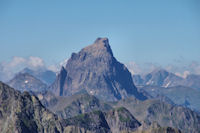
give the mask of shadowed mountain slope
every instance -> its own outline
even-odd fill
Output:
[[[53,114],[42,106],[42,105],[37,98],[37,97],[29,95],[27,92],[21,93],[0,82],[0,132],[3,133],[14,133],[12,132],[21,133],[25,133],[29,132],[31,133],[35,133],[40,132],[38,133],[49,132],[54,133],[58,132],[62,132],[62,122],[57,116]]]

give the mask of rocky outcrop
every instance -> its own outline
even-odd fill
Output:
[[[68,124],[70,125],[70,124],[82,127],[84,127],[84,129],[88,129],[90,131],[94,131],[98,129],[98,132],[101,133],[120,133],[125,131],[128,132],[132,132],[136,130],[141,125],[131,114],[128,110],[122,107],[120,108],[118,108],[108,111],[109,112],[95,111],[88,113],[79,115],[69,119],[67,119]]]
[[[59,116],[66,119],[66,118],[70,118],[80,114],[88,113],[93,111],[98,110],[104,111],[104,112],[109,110],[113,108],[109,105],[101,101],[94,96],[90,95],[86,93],[82,93],[84,94],[78,94],[68,97],[56,97],[57,102],[53,104],[48,104],[51,105],[46,107],[49,109]],[[49,101],[52,102],[52,100]]]
[[[28,133],[26,132],[35,133],[45,133],[49,132],[50,133],[62,132],[63,128],[62,126],[62,122],[57,116],[53,114],[43,107],[43,106],[39,101],[37,97],[29,95],[27,92],[21,93],[0,82],[0,132],[3,133],[14,133],[12,132],[21,133]]]
[[[118,108],[117,108],[107,112],[106,115],[106,119],[109,126],[112,132],[113,133],[120,133],[124,131],[130,132],[135,130],[140,126],[141,126],[140,122],[137,121],[126,108],[122,107]]]
[[[100,111],[95,111],[93,112],[79,115],[69,119],[67,119],[67,124],[70,125],[76,125],[78,127],[83,127],[83,128],[88,130],[92,132],[101,133],[111,133],[109,125],[108,125],[106,120],[105,117],[104,113]]]
[[[74,126],[68,126],[64,129],[64,133],[93,133],[93,132],[80,127]]]
[[[162,127],[158,124],[155,122],[153,122],[150,126],[150,127],[146,129],[142,126],[138,129],[136,129],[138,130],[131,133],[181,133],[181,131],[175,128],[169,127]]]
[[[33,133],[79,133],[77,132],[83,133],[81,132],[90,133],[99,133],[101,130],[97,128],[93,127],[94,125],[93,121],[90,122],[91,128],[96,130],[91,130],[91,129],[78,124],[78,122],[73,123],[69,123],[69,120],[65,120],[58,117],[54,114],[52,113],[41,104],[37,97],[33,96],[32,96],[27,92],[22,93],[11,88],[5,84],[0,82],[0,132],[3,133],[28,133],[26,132]],[[99,125],[99,128],[103,128],[103,125]]]
[[[137,91],[137,89],[134,85],[132,79],[131,74],[125,66],[117,61],[114,57],[110,46],[107,38],[98,38],[93,44],[87,47],[83,48],[80,52],[72,54],[66,65],[60,72],[54,84],[50,87],[53,92],[58,96],[70,96],[77,93],[81,91],[85,91],[92,95],[104,100],[113,101],[125,98],[129,96],[133,96],[141,100],[147,99],[146,97]]]
[[[148,124],[150,124],[156,121],[162,127],[170,127],[180,129],[182,132],[187,133],[195,133],[200,132],[200,116],[195,112],[190,110],[190,109],[179,106],[176,106],[165,103],[159,100],[150,100],[140,101],[136,99],[132,98],[128,98],[130,99],[122,100],[113,104],[113,108],[120,107],[122,106],[128,109],[135,118],[141,122],[143,121]]]

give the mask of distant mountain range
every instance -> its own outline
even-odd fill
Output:
[[[49,88],[58,96],[69,96],[80,92],[81,91],[85,91],[90,94],[96,96],[101,99],[106,100],[112,101],[117,100],[131,96],[132,96],[145,101],[146,97],[141,93],[139,93],[132,80],[131,74],[125,66],[117,61],[113,55],[109,42],[107,38],[98,38],[93,44],[82,49],[80,52],[72,54],[65,67],[63,67],[57,77],[55,83]]]
[[[22,92],[27,91],[31,92],[31,91],[35,92],[39,92],[44,91],[47,89],[47,85],[38,79],[28,73],[19,73],[17,74],[16,74],[14,78],[10,80],[7,84],[16,89]]]
[[[186,86],[191,88],[198,89],[200,90],[200,75],[195,75],[193,74],[189,75],[185,78],[180,77],[174,74],[163,69],[156,69],[150,73],[143,76],[139,75],[133,75],[133,80],[136,86],[149,86],[147,85],[154,86],[165,87],[182,86]]]
[[[19,72],[22,73],[27,73],[35,77],[40,80],[44,83],[48,85],[50,85],[55,81],[56,77],[56,73],[50,70],[42,69],[34,70],[29,68],[25,68],[21,71]]]
[[[144,91],[145,92],[154,98],[160,98],[160,96],[164,96],[170,99],[173,103],[187,107],[199,112],[200,110],[200,103],[199,105],[200,97],[200,75],[189,75],[185,78],[180,77],[163,69],[158,69],[144,76],[137,75],[133,75],[133,80],[136,85],[139,89],[140,91]]]
[[[56,75],[53,71],[42,69],[33,70],[28,68],[24,68],[24,69],[15,75],[11,80],[7,82],[7,84],[14,88],[23,92],[23,91],[34,92],[41,92],[47,90],[48,86],[52,84],[55,80],[56,79]]]

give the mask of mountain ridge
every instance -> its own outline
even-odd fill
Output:
[[[164,69],[156,69],[151,72],[147,74],[142,76],[138,74],[136,75],[132,75],[133,80],[136,86],[147,86],[147,85],[163,87],[172,87],[181,85],[184,86],[189,87],[200,90],[200,75],[190,74],[186,76],[188,77],[183,78],[175,74]]]

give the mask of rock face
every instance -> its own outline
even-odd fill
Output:
[[[181,131],[175,128],[167,127],[162,127],[158,124],[155,122],[151,124],[150,127],[147,128],[147,129],[142,126],[136,131],[132,132],[135,133],[181,133]]]
[[[111,109],[112,109],[112,107],[105,103],[104,103],[95,97],[86,93],[82,94],[77,94],[72,96],[66,97],[56,97],[56,100],[57,102],[53,104],[49,104],[50,106],[46,107],[56,114],[61,117],[67,119],[65,118],[70,118],[80,114],[88,113],[96,110],[107,111]]]
[[[135,130],[139,133],[143,131],[147,133],[161,132],[172,133],[180,133],[179,129],[183,130],[183,132],[193,132],[198,131],[199,126],[198,121],[200,121],[198,114],[188,109],[165,103],[159,100],[147,100],[143,102],[137,100],[133,98],[131,98],[117,102],[103,103],[93,96],[86,94],[78,94],[68,97],[62,97],[61,99],[57,98],[57,103],[53,104],[56,105],[48,108],[60,116],[64,118],[69,118],[71,119],[76,118],[76,121],[83,121],[82,123],[88,124],[87,123],[79,118],[85,119],[85,113],[89,116],[91,112],[94,115],[95,110],[100,110],[97,112],[105,112],[104,116],[109,127],[112,133],[116,133],[120,132],[125,133],[129,133]],[[154,120],[163,126],[151,127],[153,122],[154,124]],[[142,127],[136,128],[139,124],[138,121],[142,122]],[[76,129],[70,127],[71,131]],[[80,117],[75,117],[78,115]],[[84,125],[86,127],[88,126]]]
[[[86,114],[82,114],[69,119],[67,119],[68,126],[69,125],[76,125],[78,127],[83,127],[83,128],[93,132],[96,131],[98,131],[95,133],[111,133],[109,125],[107,123],[103,112],[99,111],[93,111],[95,112],[91,112]]]
[[[153,100],[137,101],[139,100],[132,98],[131,98],[124,100],[120,100],[120,101],[114,104],[113,108],[120,107],[122,106],[129,110],[134,117],[141,122],[146,122],[144,123],[150,124],[156,121],[157,123],[163,127],[171,127],[179,129],[184,133],[196,133],[200,132],[200,116],[195,112],[190,110],[190,109],[179,106],[174,106],[163,102],[158,100]]]
[[[72,95],[81,91],[85,91],[89,93],[98,97],[98,98],[111,101],[120,99],[125,98],[129,96],[133,96],[137,98],[143,100],[147,98],[140,93],[139,93],[133,83],[131,75],[127,68],[122,64],[117,61],[114,57],[107,38],[98,38],[95,43],[87,47],[83,48],[80,52],[72,54],[66,65],[60,72],[54,84],[50,88],[54,91],[56,95],[61,96],[68,96]]]
[[[16,89],[22,92],[24,91],[28,91],[39,92],[44,91],[47,87],[47,85],[43,83],[43,82],[31,75],[27,73],[19,73],[11,80],[10,80],[7,84]]]
[[[124,131],[128,131],[130,132],[135,130],[140,126],[141,126],[140,122],[137,121],[127,109],[123,107],[118,107],[120,108],[117,108],[107,112],[106,114],[106,118],[107,122],[111,129],[112,133],[120,133]]]
[[[64,94],[63,95],[64,91],[64,86],[66,81],[67,82],[66,78],[67,76],[67,72],[64,67],[62,67],[60,72],[57,76],[55,81],[50,87],[50,91],[51,89],[53,93],[57,96],[63,96]]]
[[[14,133],[12,132],[21,133],[28,133],[26,132],[33,133],[47,133],[47,132],[51,133],[62,132],[62,124],[61,120],[57,119],[59,118],[44,108],[37,98],[37,97],[29,95],[27,92],[21,93],[0,82],[0,132],[3,133]]]
[[[122,107],[121,108],[117,108],[110,111],[109,112],[95,111],[88,113],[79,115],[69,119],[66,119],[70,126],[70,124],[83,127],[91,131],[94,131],[98,129],[98,132],[101,133],[120,133],[125,131],[126,132],[131,132],[136,130],[141,125],[131,114],[128,110]]]

